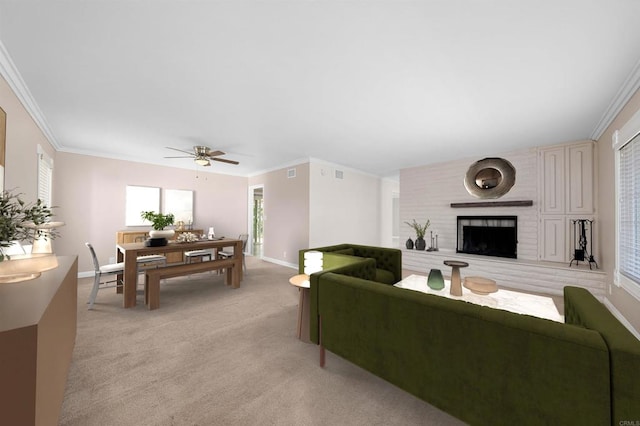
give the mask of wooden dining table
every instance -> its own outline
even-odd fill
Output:
[[[241,239],[237,239],[221,238],[223,239],[205,240],[200,240],[193,242],[180,242],[170,241],[166,246],[148,247],[143,243],[120,243],[116,245],[118,262],[124,262],[123,308],[130,308],[136,306],[136,292],[138,276],[137,263],[137,257],[145,255],[206,249],[211,249],[218,250],[227,247],[233,247],[235,253],[242,253],[243,243]],[[231,280],[233,288],[238,288],[243,277],[242,264],[242,256],[233,256],[234,264],[230,270],[232,275]]]

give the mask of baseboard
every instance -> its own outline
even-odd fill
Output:
[[[603,303],[622,324],[640,341],[640,334],[632,325],[612,303],[605,297]]]
[[[96,274],[95,273],[94,271],[85,271],[83,272],[79,271],[77,276],[80,280],[80,278],[85,278],[92,277]]]
[[[266,257],[262,257],[261,259],[267,262],[273,263],[282,266],[298,270],[298,265],[276,259]]]

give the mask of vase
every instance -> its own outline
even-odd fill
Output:
[[[440,290],[444,288],[444,279],[442,273],[440,269],[431,269],[428,276],[427,283],[430,288],[436,290]]]
[[[415,249],[418,250],[425,250],[426,246],[426,243],[423,237],[418,237],[415,242]]]
[[[414,247],[414,243],[412,239],[410,237],[406,242],[406,248],[409,249],[413,249]]]
[[[164,238],[168,240],[172,239],[175,235],[175,231],[173,230],[150,230],[149,233],[150,238]]]

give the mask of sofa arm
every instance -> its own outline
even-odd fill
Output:
[[[332,273],[368,280],[372,280],[375,276],[376,271],[376,260],[369,258],[363,259],[345,266],[340,267],[315,273],[310,276],[310,320],[309,324],[310,334],[310,340],[314,343],[319,344],[319,325],[318,302],[320,295],[323,274]]]
[[[564,291],[565,319],[566,323],[597,331],[601,334],[609,349],[611,366],[612,406],[612,424],[621,424],[625,421],[640,419],[640,382],[635,374],[629,372],[640,372],[640,341],[614,317],[612,313],[587,290],[579,287],[565,286]]]

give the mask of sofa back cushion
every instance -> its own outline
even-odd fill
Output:
[[[341,249],[330,252],[330,253],[337,254],[347,255],[354,256],[355,254],[355,252],[353,248],[348,248],[344,249]]]
[[[565,286],[564,291],[565,323],[571,324],[597,331],[601,334],[610,350],[612,398],[612,424],[620,424],[631,419],[640,421],[640,341],[614,317],[612,313],[587,290],[583,288]]]
[[[355,252],[355,255],[363,257],[372,258],[376,260],[376,267],[381,270],[388,271],[391,275],[388,274],[379,276],[377,281],[389,284],[394,284],[398,282],[402,279],[402,250],[382,247],[355,245],[351,245]]]

